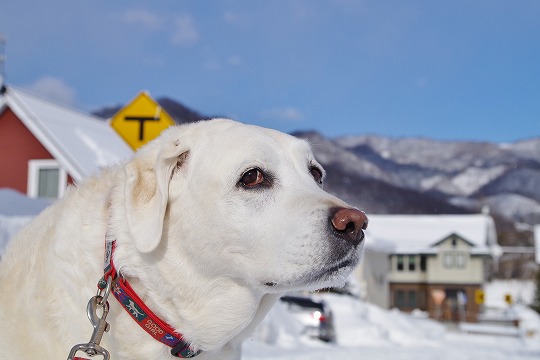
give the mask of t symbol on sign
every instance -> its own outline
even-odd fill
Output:
[[[139,139],[141,142],[144,138],[144,125],[145,121],[157,121],[161,119],[158,117],[138,116],[127,116],[123,118],[127,121],[139,121],[140,126],[139,129]]]

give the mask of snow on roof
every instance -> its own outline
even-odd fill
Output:
[[[498,246],[494,221],[488,214],[473,214],[469,215],[369,215],[369,225],[366,231],[366,247],[373,250],[380,250],[379,242],[384,245],[385,252],[402,254],[437,253],[436,244],[450,235],[455,234],[461,237],[473,245],[472,253],[484,254]]]
[[[3,96],[0,106],[8,106],[68,173],[77,181],[89,175],[96,173],[101,168],[118,162],[131,156],[133,151],[110,126],[107,122],[98,118],[49,101],[25,91],[9,86]]]

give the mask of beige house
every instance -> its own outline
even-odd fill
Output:
[[[476,321],[479,305],[477,301],[486,279],[486,270],[490,262],[491,254],[498,249],[494,220],[487,214],[474,214],[472,215],[372,215],[366,235],[366,252],[356,275],[364,289],[365,299],[384,308],[396,308],[406,311],[418,309],[428,312],[430,317],[445,320],[459,320]]]

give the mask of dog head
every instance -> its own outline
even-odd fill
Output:
[[[357,263],[363,246],[363,231],[368,223],[364,214],[324,191],[322,187],[325,171],[315,159],[308,144],[304,141],[280,132],[221,119],[169,128],[157,139],[142,148],[126,166],[126,177],[124,190],[125,216],[128,232],[140,257],[156,264],[159,271],[170,273],[171,281],[181,272],[200,279],[227,277],[264,292],[279,292],[301,289],[315,289],[342,284]]]

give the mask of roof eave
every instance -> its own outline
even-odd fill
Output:
[[[27,108],[22,100],[21,100],[8,88],[5,94],[5,101],[4,105],[8,107],[12,110],[28,129],[57,161],[58,161],[60,165],[75,181],[79,181],[86,175],[83,170],[78,167],[76,162],[71,159],[69,155],[65,153],[59,145],[55,143],[54,138],[48,133],[46,129],[39,125],[39,120],[31,110]]]

